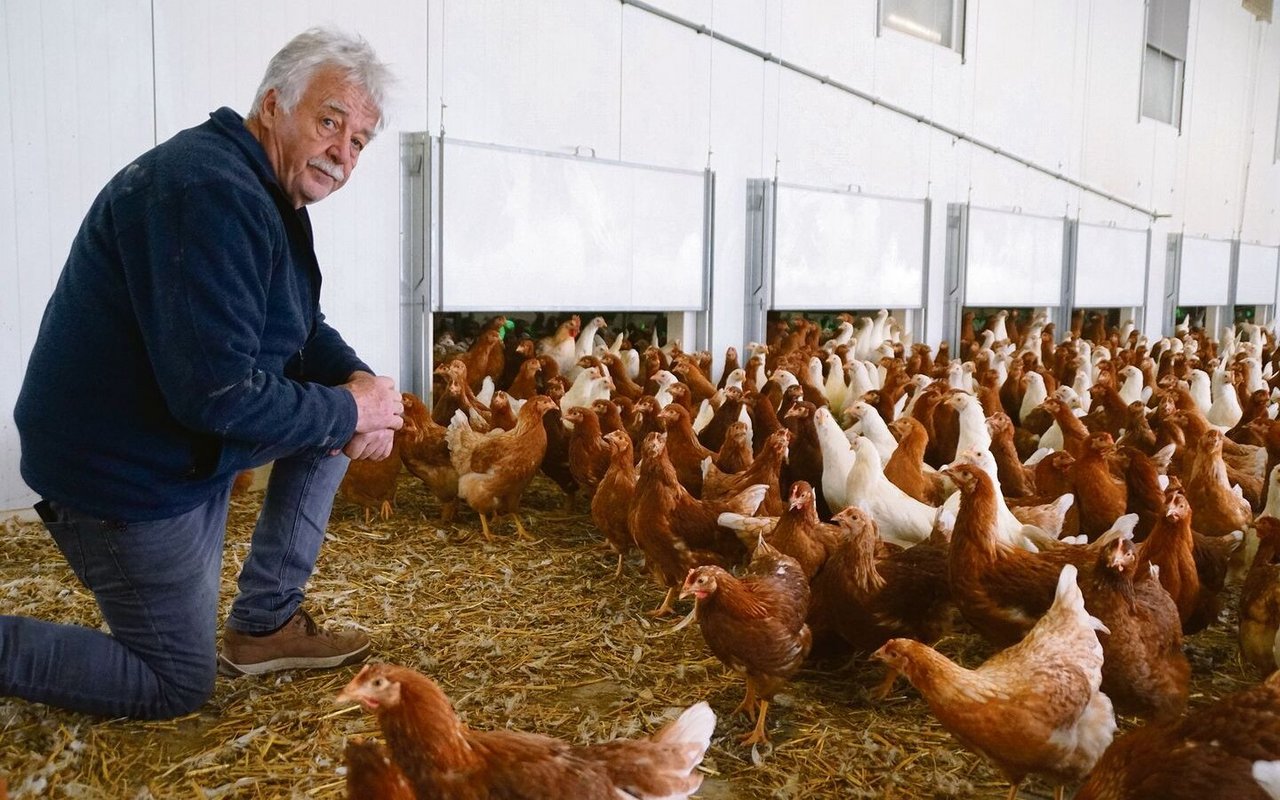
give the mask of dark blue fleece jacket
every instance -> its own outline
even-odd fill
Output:
[[[319,313],[320,277],[307,210],[295,210],[279,186],[264,151],[235,111],[222,107],[203,125],[181,132],[128,165],[98,195],[82,224],[42,321],[14,413],[22,446],[21,474],[29,486],[45,498],[112,521],[143,521],[179,515],[209,500],[266,449],[340,448],[353,435],[357,415],[353,395],[337,387],[355,370],[370,370]]]

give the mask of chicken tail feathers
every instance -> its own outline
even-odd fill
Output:
[[[766,497],[769,487],[765,484],[754,484],[735,495],[724,503],[725,510],[748,515],[754,514]]]
[[[704,777],[695,769],[702,761],[714,731],[716,718],[707,702],[700,702],[687,709],[653,736],[649,742],[633,743],[638,746],[630,752],[616,752],[610,760],[610,771],[618,788],[619,797],[634,800],[685,800],[700,788]]]
[[[1102,621],[1086,612],[1083,596],[1077,583],[1077,570],[1076,566],[1069,564],[1064,566],[1060,575],[1053,604],[1050,613],[1058,613],[1069,614],[1076,617],[1091,629],[1110,634],[1109,630]]]

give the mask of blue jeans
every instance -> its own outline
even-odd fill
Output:
[[[58,504],[42,503],[36,508],[75,574],[93,594],[111,632],[14,616],[0,616],[0,696],[12,696],[102,716],[159,719],[177,717],[201,707],[212,694],[216,672],[216,636],[220,575],[230,486],[205,504],[175,518],[137,523],[104,522]],[[329,456],[326,451],[312,450],[277,456],[227,625],[242,632],[268,632],[286,623],[297,610],[318,555],[336,491],[349,463],[345,455]],[[263,451],[263,464],[273,455]]]

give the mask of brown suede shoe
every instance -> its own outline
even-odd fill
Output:
[[[356,630],[332,631],[320,628],[306,611],[300,608],[284,626],[275,632],[264,636],[254,636],[224,627],[222,648],[218,658],[219,671],[228,676],[255,675],[287,669],[304,668],[334,668],[361,662],[371,649],[368,636]]]

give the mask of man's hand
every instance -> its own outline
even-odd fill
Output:
[[[401,395],[396,389],[394,382],[390,377],[373,375],[366,372],[360,371],[352,374],[348,382],[342,386],[353,394],[357,407],[357,415],[356,434],[365,434],[381,431],[391,431],[400,429],[403,425],[403,414],[404,408]]]
[[[394,432],[386,428],[369,433],[357,433],[341,451],[352,460],[369,460],[380,461],[388,457],[392,451]]]

